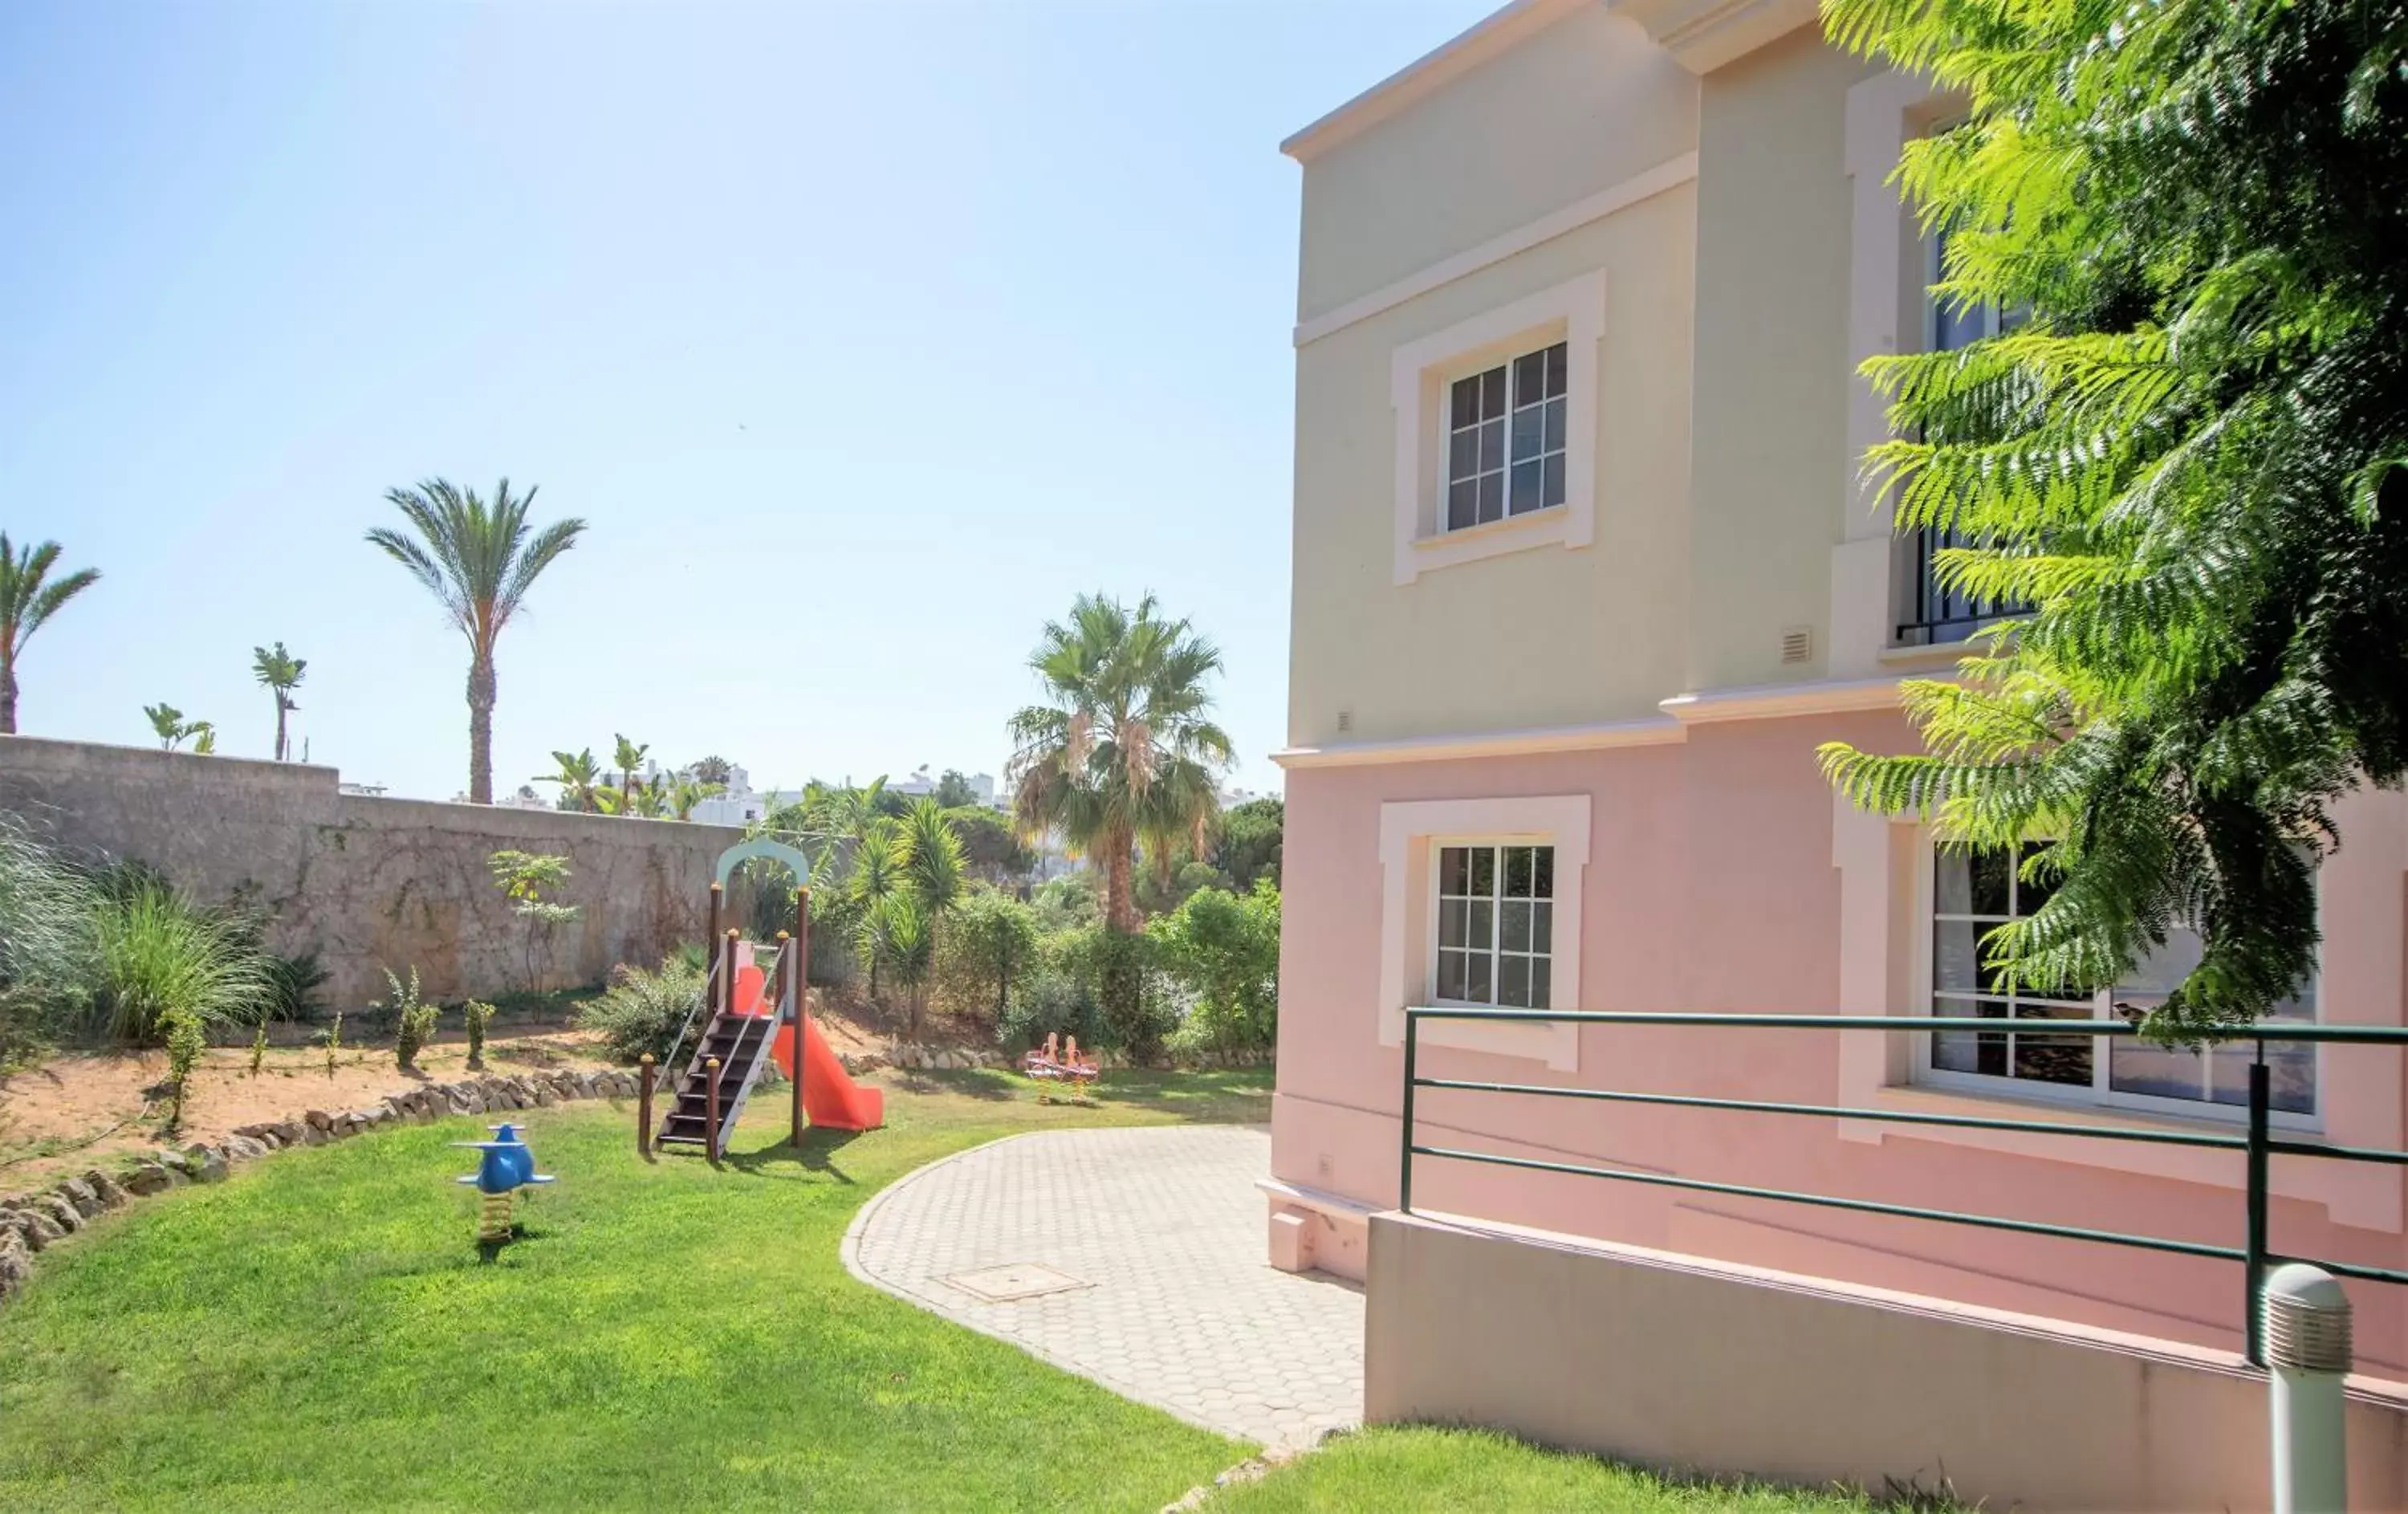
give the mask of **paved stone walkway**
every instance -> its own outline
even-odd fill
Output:
[[[1200,1425],[1272,1447],[1304,1448],[1326,1431],[1360,1421],[1364,1301],[1353,1284],[1273,1270],[1266,1260],[1266,1203],[1253,1182],[1268,1172],[1269,1137],[1262,1128],[1200,1125],[1032,1132],[969,1150],[916,1171],[880,1193],[856,1216],[842,1247],[847,1267],[866,1282]]]

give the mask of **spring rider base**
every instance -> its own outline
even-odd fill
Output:
[[[475,1186],[480,1193],[477,1239],[480,1244],[496,1245],[509,1242],[513,1236],[514,1196],[520,1188],[554,1182],[553,1175],[536,1174],[531,1151],[510,1122],[489,1128],[494,1136],[491,1141],[453,1144],[483,1152],[478,1172],[455,1179],[459,1184]]]

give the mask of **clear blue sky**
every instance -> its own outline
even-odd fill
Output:
[[[222,752],[268,755],[273,705],[249,674],[252,646],[280,638],[309,663],[298,730],[348,778],[439,799],[466,785],[465,650],[429,597],[361,541],[389,488],[439,473],[466,485],[539,484],[538,514],[587,517],[587,540],[544,577],[501,648],[496,785],[549,770],[548,751],[634,736],[674,763],[718,751],[770,783],[949,766],[1000,771],[1006,715],[1034,693],[1024,661],[1043,623],[1082,589],[1156,594],[1226,649],[1222,706],[1247,787],[1273,787],[1284,718],[1297,171],[1277,140],[1480,17],[1484,0],[1191,0],[1185,4],[14,4],[0,17],[0,522],[18,541],[52,536],[105,579],[31,642],[20,672],[27,733],[147,743],[142,704],[162,699],[219,724]]]

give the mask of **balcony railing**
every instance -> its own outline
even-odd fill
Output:
[[[2340,1277],[2408,1285],[2408,1271],[2274,1253],[2269,1236],[2269,1163],[2273,1155],[2408,1166],[2408,1152],[2275,1137],[2270,1126],[2271,1093],[2264,1045],[2284,1042],[2350,1045],[2408,1045],[2408,1028],[2258,1023],[2229,1039],[2256,1043],[2259,1056],[2250,1068],[2246,1126],[2238,1133],[2089,1125],[1843,1106],[1426,1077],[1417,1073],[1418,1029],[1424,1020],[1677,1026],[1723,1032],[1750,1030],[1835,1031],[1896,1034],[1995,1030],[2000,1022],[1977,1017],[1641,1013],[1410,1007],[1406,1011],[1398,1210],[1412,1213],[1415,1156],[2020,1233],[2242,1263],[2245,1353],[2252,1364],[2265,1365],[2258,1291],[2266,1272],[2286,1261],[2307,1261]],[[2244,1163],[2243,1242],[2239,1246],[2061,1225],[2035,1220],[1534,1159],[1419,1144],[1415,1139],[1415,1098],[1420,1089],[1431,1089],[2031,1132],[2075,1139],[2113,1140],[2229,1151]],[[2137,1025],[2122,1020],[2050,1020],[2049,1033],[2122,1038],[2139,1034]]]
[[[1895,642],[1899,646],[1940,645],[1965,640],[1985,625],[2028,609],[2024,605],[1973,597],[1942,584],[1938,570],[1937,555],[1943,550],[1967,544],[1967,540],[1953,530],[1928,526],[1903,539],[1911,569],[1901,621],[1895,627]]]

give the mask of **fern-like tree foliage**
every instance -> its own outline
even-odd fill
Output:
[[[2359,785],[2399,786],[2408,764],[2408,4],[2293,0],[1828,0],[1825,23],[1834,42],[1932,79],[1966,102],[1962,124],[1910,145],[1898,175],[1927,232],[1947,231],[1942,298],[2018,313],[2006,333],[1953,352],[1873,359],[1866,375],[1890,399],[1894,437],[1866,460],[1903,529],[1948,527],[1966,544],[1939,557],[1943,582],[2024,610],[1979,638],[1953,681],[1909,684],[1904,699],[1925,750],[1906,757],[1826,746],[1827,773],[1861,808],[1928,816],[1943,843],[1982,847],[2042,839],[2026,868],[2057,887],[2042,908],[1987,937],[1989,959],[2018,983],[2061,993],[2110,984],[2182,922],[2200,931],[2203,958],[2146,1026],[2163,1038],[2196,1042],[2256,1018],[2314,969],[2316,859],[2340,844],[2334,804]]]

